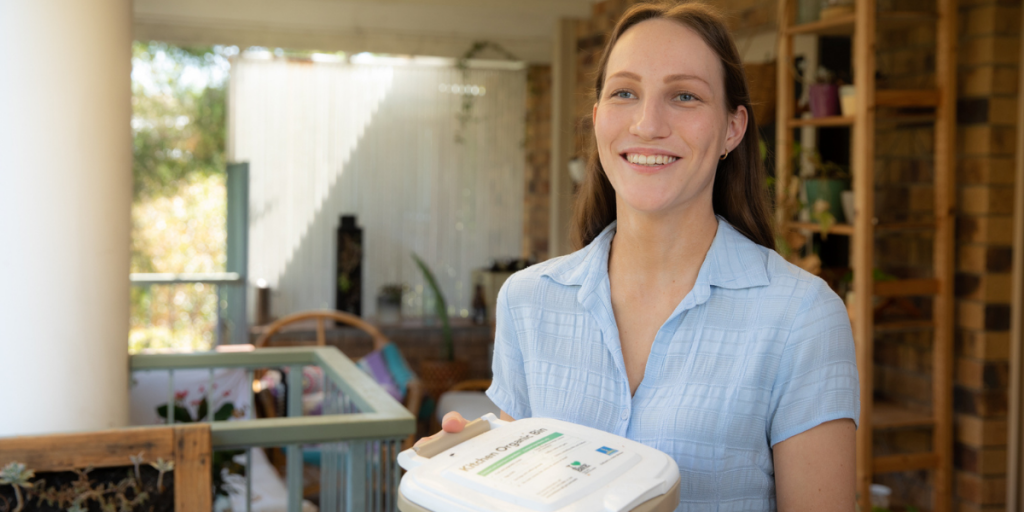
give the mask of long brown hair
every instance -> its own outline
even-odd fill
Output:
[[[745,133],[739,145],[718,165],[713,185],[713,210],[753,242],[774,250],[775,242],[770,202],[765,184],[765,171],[760,156],[759,138],[744,71],[737,49],[720,14],[709,6],[699,3],[673,3],[651,4],[637,4],[626,11],[611,33],[600,60],[596,80],[596,99],[600,102],[609,55],[618,40],[631,26],[650,19],[666,19],[675,21],[695,31],[719,57],[724,71],[726,105],[729,112],[736,112],[739,106],[745,107],[748,115]],[[617,218],[615,193],[600,162],[596,143],[592,133],[586,174],[574,204],[571,235],[573,246],[578,249],[588,244],[607,226]]]

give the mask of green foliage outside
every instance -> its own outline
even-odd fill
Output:
[[[134,143],[131,272],[203,273],[224,271],[226,256],[226,192],[225,188],[226,98],[227,57],[237,50],[221,48],[185,48],[158,42],[134,42],[132,49],[132,122]],[[215,341],[217,306],[216,287],[207,284],[132,287],[129,350],[134,353],[146,348],[209,349]]]
[[[132,89],[134,158],[133,162],[134,196],[137,200],[149,197],[175,195],[182,180],[194,176],[208,176],[223,173],[225,168],[226,116],[226,83],[217,71],[224,66],[224,51],[211,48],[185,48],[157,42],[135,42],[132,49],[133,73]]]

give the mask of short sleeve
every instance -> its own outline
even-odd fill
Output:
[[[495,311],[496,328],[492,366],[492,384],[485,393],[500,409],[516,419],[532,417],[529,401],[524,362],[514,318],[509,303],[509,289],[516,276],[505,281],[498,294]]]
[[[769,440],[771,446],[826,422],[848,417],[858,424],[860,407],[859,382],[853,338],[848,316],[842,301],[819,278],[804,297],[795,319],[782,354],[778,373],[772,389],[769,413]]]

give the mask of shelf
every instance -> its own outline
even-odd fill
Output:
[[[916,4],[917,12],[894,10],[878,11],[874,2],[857,2],[854,13],[798,25],[792,24],[801,6],[794,0],[779,0],[780,38],[777,50],[776,91],[779,129],[775,136],[776,155],[792,157],[793,142],[807,135],[841,135],[848,130],[858,136],[828,142],[848,149],[859,215],[829,229],[828,234],[851,237],[848,266],[867,272],[880,265],[877,249],[887,241],[920,234],[930,235],[933,268],[912,274],[930,279],[905,279],[864,284],[871,296],[860,295],[849,307],[858,360],[864,363],[858,368],[864,393],[862,408],[864,423],[857,432],[857,507],[870,511],[870,486],[875,474],[930,470],[929,481],[937,479],[929,498],[936,512],[949,512],[954,508],[952,485],[940,481],[953,471],[952,418],[952,372],[944,371],[954,366],[955,331],[949,319],[955,316],[954,286],[956,238],[948,199],[955,195],[956,144],[955,73],[939,73],[928,83],[897,85],[879,81],[874,58],[880,40],[888,43],[896,35],[896,47],[919,46],[905,35],[925,31],[935,40],[920,43],[920,47],[935,46],[933,68],[956,70],[956,45],[956,2],[941,0]],[[871,191],[877,186],[875,137],[886,137],[887,131],[905,128],[934,130],[934,143],[930,149],[936,204],[926,212],[912,211],[904,201],[889,214],[876,216],[876,207],[887,206],[878,202]],[[796,114],[796,49],[813,43],[819,37],[845,39],[835,42],[850,46],[849,76],[856,77],[857,111],[823,118],[799,118],[810,114]],[[931,392],[942,398],[933,401],[932,408],[909,408],[886,400],[873,401],[874,392],[899,392],[899,382],[872,380],[875,342],[906,335],[924,338],[934,349]],[[792,222],[790,216],[778,226],[794,240],[822,230],[816,222]],[[928,446],[903,447],[903,434],[918,434],[918,430],[932,433]],[[883,437],[888,432],[896,449],[876,453],[872,435]],[[779,176],[799,174],[790,161],[778,160]],[[873,299],[887,306],[875,314]],[[922,312],[927,302],[933,302],[934,311]],[[815,76],[814,69],[807,69],[803,76]],[[871,279],[858,270],[858,280]]]
[[[892,223],[878,224],[874,226],[873,230],[876,234],[880,232],[897,232],[921,230],[931,230],[935,229],[935,222],[901,222],[899,223]],[[854,233],[854,226],[850,224],[836,224],[829,230],[829,234],[835,234],[845,236],[852,236]],[[819,224],[810,222],[789,222],[788,225],[793,229],[799,229],[819,233],[821,229]]]
[[[878,13],[878,20],[877,25],[880,30],[897,30],[917,27],[926,22],[930,22],[934,23],[938,20],[934,13],[918,11],[890,11]]]
[[[916,108],[922,108],[935,107],[939,104],[940,98],[940,92],[935,89],[907,90],[888,90],[883,89],[875,91],[875,103],[877,107]]]
[[[903,279],[905,280],[879,281],[874,283],[874,295],[881,297],[902,297],[936,295],[939,291],[939,281],[935,279]]]
[[[874,333],[887,333],[903,331],[928,330],[934,328],[934,322],[930,320],[902,320],[898,321],[883,321],[874,323]]]
[[[938,467],[941,459],[937,453],[929,452],[922,453],[905,454],[886,456],[874,457],[872,461],[872,469],[874,473],[887,473],[928,469],[933,469]]]
[[[881,401],[874,401],[871,419],[872,427],[877,430],[926,426],[934,426],[934,421],[930,415],[917,412],[907,408],[891,402]]]
[[[829,117],[812,118],[790,119],[787,123],[790,128],[800,127],[831,127],[852,126],[855,122],[855,116],[831,116]]]
[[[853,235],[854,231],[854,226],[847,224],[835,224],[829,229],[828,234],[844,235],[847,236]],[[821,233],[821,228],[818,223],[802,222],[790,222],[788,225],[792,228],[810,231],[814,233]]]
[[[787,35],[802,35],[806,34],[822,36],[851,36],[855,33],[856,19],[856,13],[851,13],[833,18],[802,24],[789,26],[786,30]],[[876,24],[881,30],[897,30],[917,26],[923,22],[936,21],[936,17],[933,13],[909,11],[880,12]]]
[[[852,35],[853,33],[856,20],[856,13],[851,13],[846,15],[838,16],[834,18],[796,25],[789,26],[786,31],[790,35],[808,34],[821,35]]]
[[[936,226],[935,222],[899,222],[897,223],[887,223],[877,224],[874,228],[876,232],[883,231],[901,231],[924,230],[934,230]]]

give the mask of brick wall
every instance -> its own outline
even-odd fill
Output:
[[[551,134],[551,68],[546,65],[531,65],[527,72],[527,110],[525,148],[526,157],[525,178],[524,232],[522,257],[541,262],[549,257],[550,182]]]
[[[902,222],[928,221],[933,217],[934,197],[934,110],[878,109],[876,116],[875,149],[875,213],[880,225]],[[926,413],[930,412],[932,403],[932,329],[897,332],[876,332],[874,377],[875,399],[889,401]],[[876,48],[877,85],[879,89],[921,89],[934,87],[936,66],[935,51],[936,31],[933,23],[878,32]],[[875,244],[875,268],[900,278],[933,278],[933,233],[926,230],[879,231]],[[928,511],[932,508],[930,471],[876,474],[873,480],[893,488],[892,505],[912,505]],[[875,432],[873,449],[876,456],[932,451],[932,429],[925,427]],[[915,298],[911,300],[891,303],[876,316],[876,322],[886,319],[927,319],[932,317],[932,299]],[[890,2],[880,7],[889,10],[934,10],[934,2],[911,0]]]
[[[1011,234],[1021,10],[1021,0],[960,0],[959,29],[956,267],[955,458],[955,509],[962,511],[1002,510],[1005,502],[1007,399],[1009,346]],[[879,118],[920,114],[919,120],[880,123],[876,141],[876,214],[881,222],[922,220],[930,216],[933,203],[932,172],[933,129],[927,113],[879,111]],[[880,334],[876,343],[876,388],[878,396],[926,411],[931,407],[931,331]],[[879,34],[877,50],[880,88],[926,88],[935,83],[934,26],[919,26]],[[590,142],[593,74],[608,31],[633,0],[608,0],[594,5],[592,17],[577,24],[578,50],[576,100],[578,123],[576,150],[580,155]],[[926,231],[880,236],[875,245],[878,268],[900,277],[930,277],[932,273],[932,236]],[[733,30],[739,35],[774,28],[777,2],[760,0],[721,0],[713,3],[729,15]],[[877,480],[894,487],[896,502],[930,508],[930,472],[879,475]],[[931,429],[906,429],[876,434],[874,449],[877,455],[928,450],[931,445]],[[879,9],[935,9],[933,0],[879,0]],[[930,317],[931,301],[919,299],[891,310],[895,314],[912,314],[914,308]]]
[[[1002,510],[1005,502],[1007,461],[1006,434],[1009,377],[1010,277],[1014,167],[1021,10],[1021,0],[961,0],[958,63],[958,201],[956,278],[957,312],[957,332],[954,399],[956,416],[955,449],[956,473],[954,487],[961,511]]]

